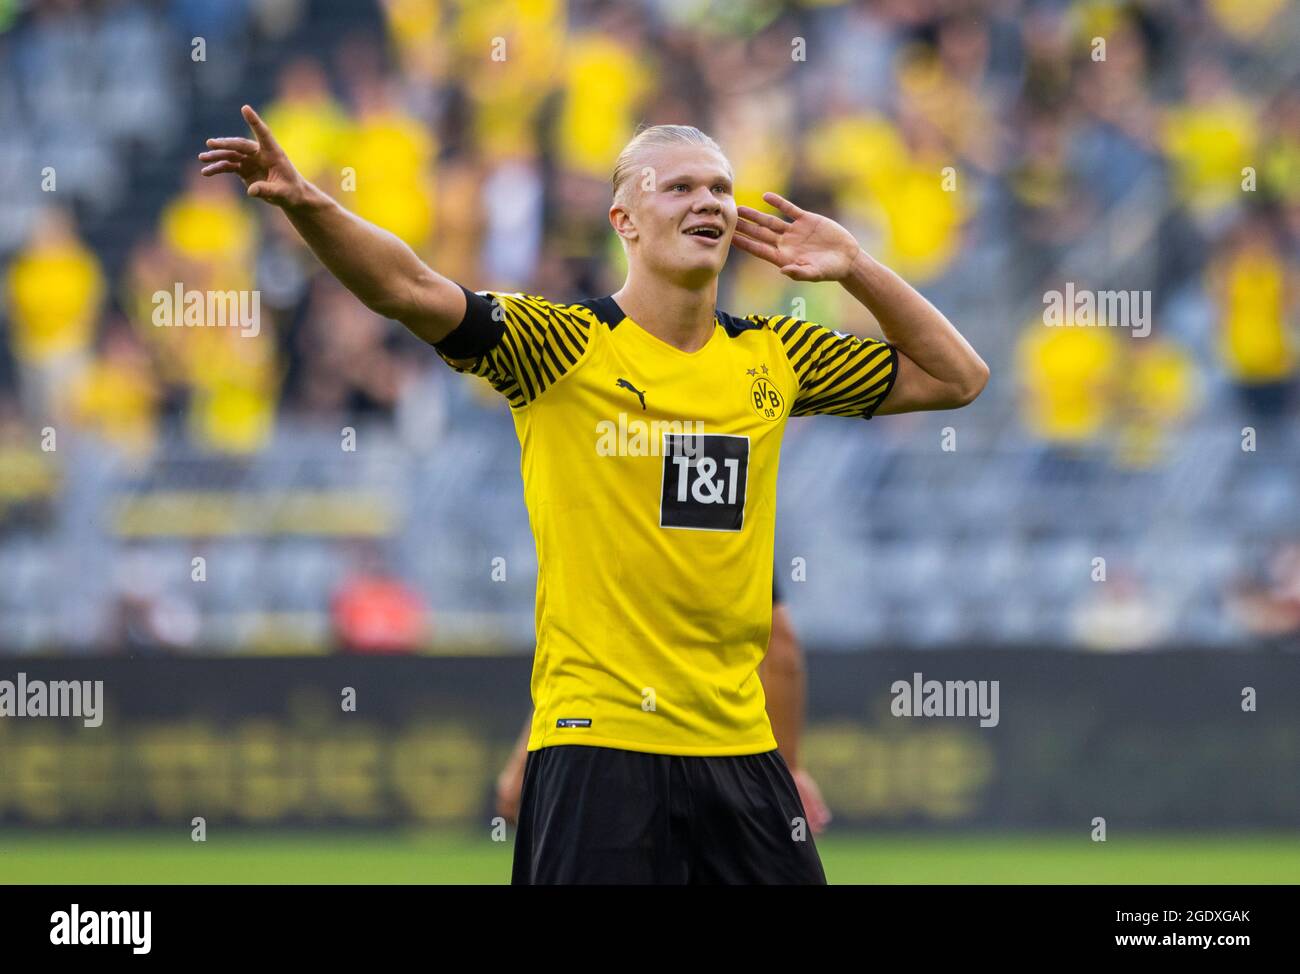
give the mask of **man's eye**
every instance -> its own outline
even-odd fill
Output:
[[[729,193],[729,187],[723,184],[718,184],[713,187],[715,192]]]
[[[686,189],[688,188],[687,184],[681,183],[672,185],[671,189],[675,190],[680,189]]]

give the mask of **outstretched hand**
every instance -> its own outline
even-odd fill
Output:
[[[247,195],[281,207],[289,207],[301,202],[305,194],[306,183],[297,172],[263,121],[250,106],[245,105],[240,112],[257,140],[240,137],[210,138],[206,143],[210,149],[197,157],[206,164],[201,171],[203,176],[213,176],[229,172],[237,174],[245,184]]]
[[[848,230],[829,218],[803,210],[779,195],[771,192],[763,194],[763,199],[782,213],[790,221],[744,206],[737,207],[738,220],[732,243],[734,247],[773,264],[786,276],[798,281],[837,281],[846,277],[861,250],[858,242]]]

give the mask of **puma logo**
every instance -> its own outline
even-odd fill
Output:
[[[632,385],[630,381],[620,377],[616,383],[617,387],[626,389],[636,394],[641,404],[643,411],[646,411],[645,393]]]

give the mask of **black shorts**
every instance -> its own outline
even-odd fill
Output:
[[[700,757],[654,754],[587,745],[556,745],[529,752],[524,773],[512,879],[513,884],[826,884],[826,879],[793,778],[778,750],[753,755]]]

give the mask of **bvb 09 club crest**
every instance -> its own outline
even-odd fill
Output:
[[[756,413],[765,420],[774,421],[780,419],[784,412],[785,406],[783,397],[773,382],[766,376],[760,376],[753,381],[750,390],[750,402]]]

